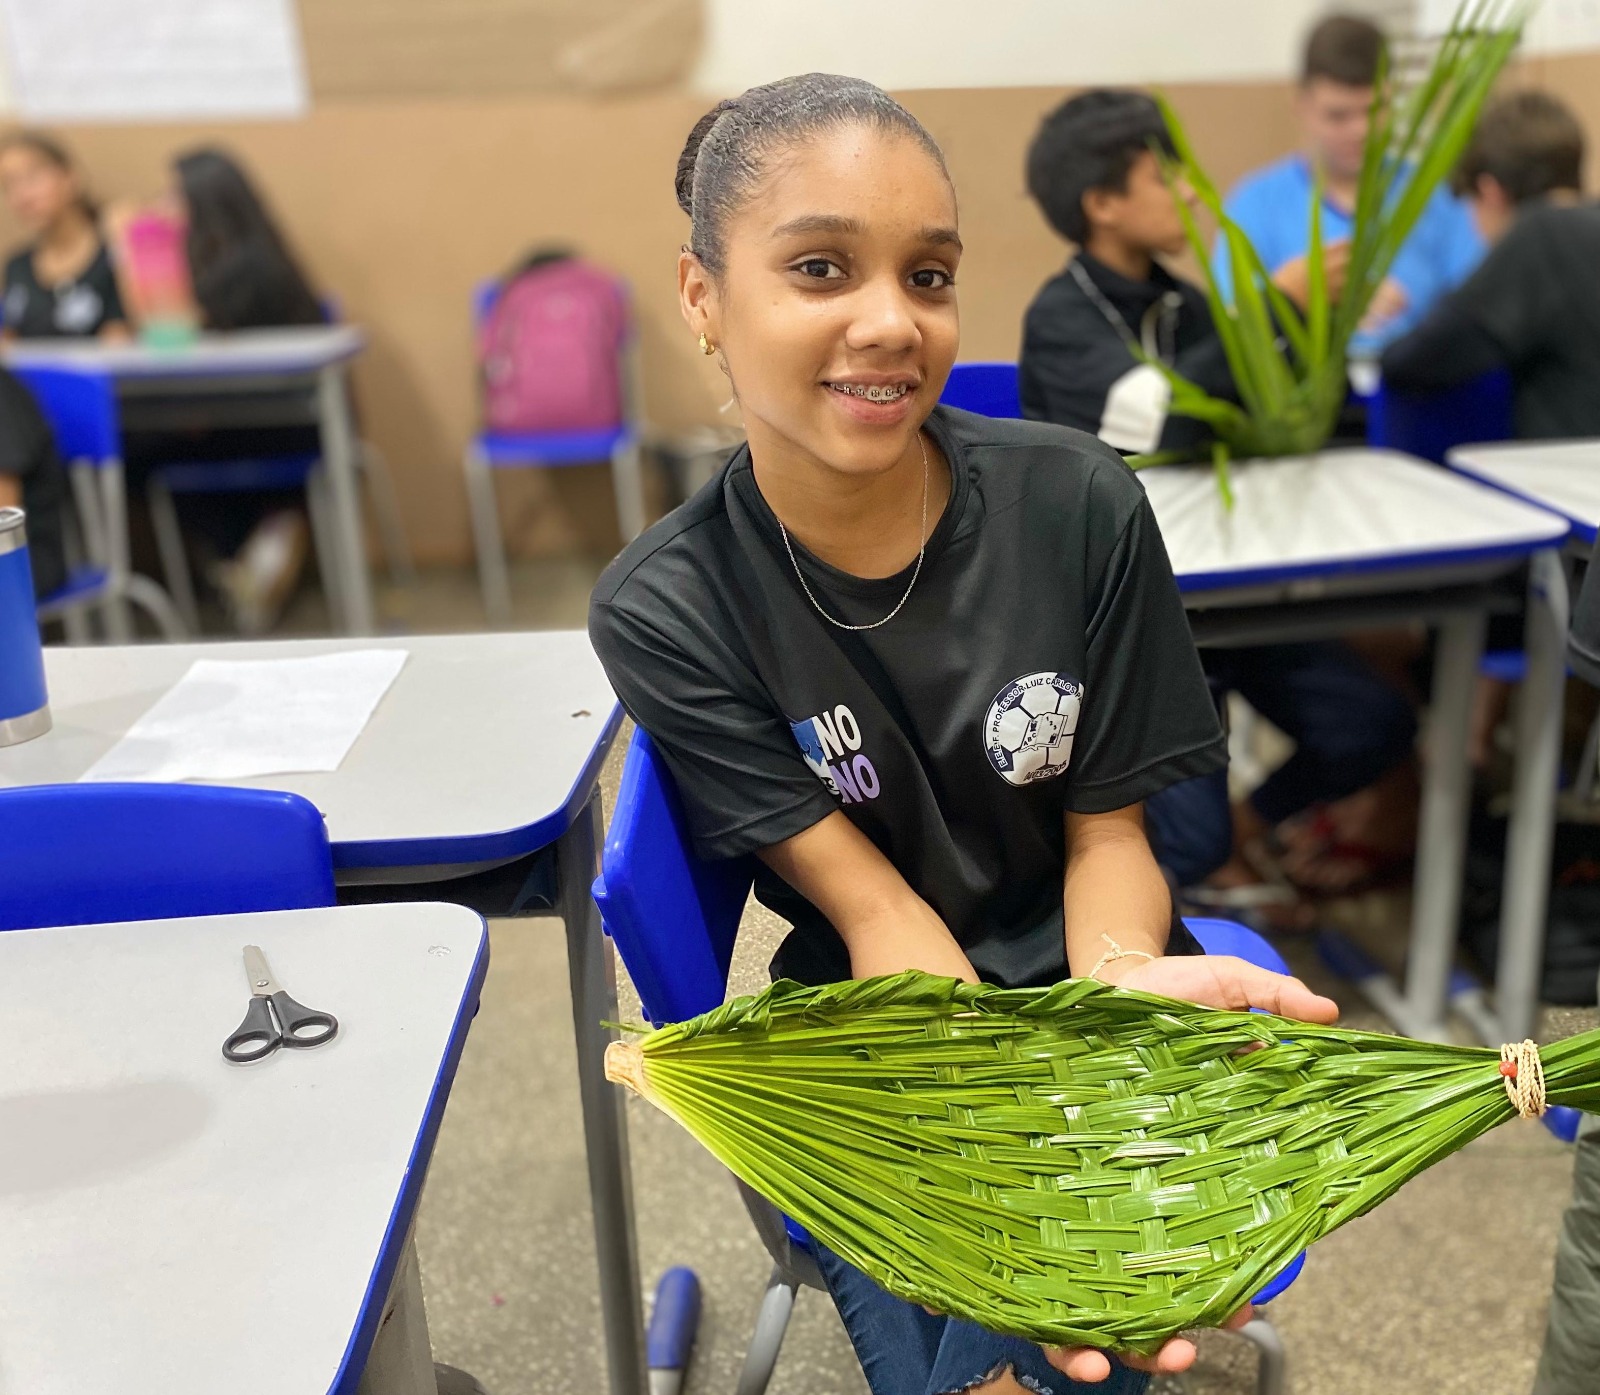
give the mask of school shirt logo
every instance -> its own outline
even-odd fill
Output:
[[[1083,694],[1083,687],[1060,673],[1040,672],[1014,679],[995,696],[985,719],[983,731],[986,754],[997,773],[1011,785],[1020,786],[1061,775],[1069,765]]]
[[[791,729],[806,763],[833,795],[847,805],[876,799],[881,791],[880,781],[870,758],[861,751],[863,743],[861,730],[850,708],[840,704],[832,710],[792,724]]]
[[[56,328],[66,334],[86,334],[92,331],[101,319],[104,307],[100,296],[93,287],[83,283],[74,283],[56,291],[53,319]]]

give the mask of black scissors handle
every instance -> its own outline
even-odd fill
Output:
[[[276,1050],[280,1043],[281,1036],[266,997],[252,996],[245,1017],[238,1028],[224,1040],[221,1052],[227,1060],[237,1063],[247,1063],[262,1059]]]
[[[331,1014],[303,1006],[282,990],[271,995],[271,1002],[281,1028],[277,1044],[289,1048],[300,1049],[316,1047],[332,1039],[338,1032],[338,1020]]]
[[[294,1049],[312,1048],[331,1040],[338,1032],[338,1021],[333,1015],[305,1007],[281,990],[268,996],[252,996],[243,1023],[223,1042],[222,1053],[227,1061],[243,1064],[263,1059],[281,1046]]]

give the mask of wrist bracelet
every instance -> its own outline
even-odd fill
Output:
[[[1106,933],[1100,936],[1111,948],[1099,958],[1084,977],[1097,978],[1098,973],[1106,964],[1130,957],[1140,958],[1153,962],[1158,956],[1144,951],[1125,949]]]

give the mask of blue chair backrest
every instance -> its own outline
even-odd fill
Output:
[[[636,730],[629,747],[594,889],[603,922],[639,992],[646,1017],[654,1024],[685,1020],[717,1006],[723,1000],[734,942],[754,874],[750,860],[706,861],[696,856],[679,796],[658,749],[644,730]]]
[[[940,399],[946,405],[996,418],[1019,418],[1023,415],[1020,402],[1017,365],[1006,362],[957,363],[952,369]]]
[[[0,789],[0,930],[332,906],[335,894],[329,841],[321,814],[309,801],[290,793],[235,788],[156,784],[79,784]]]
[[[1442,391],[1425,393],[1401,392],[1382,383],[1368,403],[1368,440],[1370,445],[1401,451],[1443,465],[1447,451],[1462,444],[1510,439],[1514,434],[1512,381],[1508,370],[1497,369],[1476,379]]]
[[[97,465],[121,456],[119,416],[114,386],[109,376],[92,371],[51,367],[17,366],[12,371],[33,395],[51,428],[60,455],[67,461],[87,460]]]

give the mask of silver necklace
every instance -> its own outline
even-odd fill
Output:
[[[796,558],[788,533],[781,519],[777,520],[787,553],[803,591],[816,611],[831,624],[838,628],[849,631],[863,631],[876,629],[892,620],[902,609],[913,590],[923,565],[926,549],[928,500],[929,496],[929,465],[925,440],[919,430],[918,438],[924,472],[921,511],[920,546],[912,576],[904,593],[895,606],[880,620],[867,624],[848,624],[832,616],[821,606],[806,580]]]
[[[1162,312],[1157,324],[1156,341],[1153,353],[1135,337],[1124,318],[1115,308],[1075,258],[1069,265],[1069,270],[1085,295],[1096,307],[1136,357],[1148,355],[1170,365],[1175,357],[1175,317],[1165,312],[1176,310],[1182,296],[1168,291],[1151,308]],[[1164,336],[1167,342],[1163,345],[1161,341]]]

